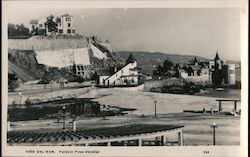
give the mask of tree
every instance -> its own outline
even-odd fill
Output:
[[[26,27],[22,24],[18,25],[20,24],[10,24],[9,22],[8,27],[8,37],[9,39],[18,38],[26,38],[30,36],[30,33],[29,28]]]
[[[166,72],[170,70],[172,69],[170,68],[172,68],[174,64],[168,59],[166,59],[163,64],[164,69]]]
[[[179,76],[180,78],[180,74],[179,69],[180,68],[179,64],[176,64],[174,67],[175,72],[174,76],[178,78]]]
[[[154,76],[160,76],[175,77],[179,77],[179,72],[178,68],[179,66],[177,63],[176,65],[168,59],[166,59],[163,64],[163,65],[162,67],[159,63],[157,67],[157,68],[153,73]]]
[[[49,15],[51,16],[47,17],[47,21],[45,23],[45,27],[47,27],[49,33],[50,32],[57,32],[58,31],[56,22],[54,20],[54,16],[53,15]]]
[[[14,74],[12,74],[8,73],[8,87],[9,91],[13,91],[17,88],[19,87],[18,77]]]
[[[156,76],[161,76],[162,75],[163,67],[158,63],[157,69],[154,71],[153,70],[153,75]]]

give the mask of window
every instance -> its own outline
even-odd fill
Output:
[[[71,21],[71,17],[66,17],[66,21]]]
[[[71,29],[69,29],[68,28],[67,33],[71,33]]]
[[[40,29],[42,27],[44,26],[41,24],[39,24]]]
[[[71,25],[71,23],[68,23],[68,27],[72,26]]]
[[[72,33],[75,33],[75,30],[73,28]]]
[[[59,29],[59,33],[63,33],[63,30],[61,29]]]

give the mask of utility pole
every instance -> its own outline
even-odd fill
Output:
[[[154,101],[155,105],[155,116],[156,118],[157,114],[156,111],[157,113],[156,105],[157,101]]]
[[[213,145],[216,145],[216,135],[215,128],[217,128],[217,126],[215,122],[211,125],[211,127],[213,130]]]

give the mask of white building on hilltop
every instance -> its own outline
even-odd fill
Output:
[[[75,30],[74,24],[74,20],[73,16],[68,14],[65,14],[59,17],[55,17],[53,20],[56,24],[56,26],[57,30],[52,32],[51,30],[50,32],[46,24],[47,20],[47,18],[43,18],[38,20],[31,20],[30,23],[30,28],[29,26],[30,32],[34,35],[50,35],[54,33],[54,34],[63,35],[75,35],[76,31]]]

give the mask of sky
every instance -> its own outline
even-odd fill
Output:
[[[100,39],[111,41],[112,49],[116,50],[160,52],[166,53],[188,55],[195,55],[208,58],[209,59],[213,59],[217,50],[222,60],[240,60],[240,10],[236,8],[115,8],[111,9],[107,8],[76,8],[72,9],[39,8],[30,8],[18,8],[19,12],[14,8],[10,8],[8,11],[8,23],[23,23],[27,26],[30,20],[43,18],[51,14],[55,16],[59,16],[63,14],[68,13],[74,16],[74,23],[77,33],[85,35],[97,35]]]

